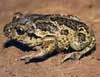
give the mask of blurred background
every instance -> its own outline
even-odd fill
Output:
[[[100,0],[0,0],[0,77],[100,77],[100,62],[94,58],[100,56],[100,22]],[[29,54],[32,52],[24,52],[20,49],[14,46],[9,46],[11,47],[5,48],[3,47],[7,39],[3,34],[3,27],[4,27],[6,23],[10,22],[15,12],[21,12],[24,14],[31,14],[35,13],[42,14],[62,14],[66,15],[70,14],[74,15],[79,16],[81,20],[87,24],[88,26],[92,28],[95,33],[96,41],[96,49],[94,53],[93,54],[86,57],[85,57],[79,61],[68,61],[62,64],[60,64],[60,60],[65,56],[62,53],[52,57],[44,61],[36,63],[24,64],[24,62],[19,60],[20,57],[27,54]],[[100,58],[99,59],[100,61]]]

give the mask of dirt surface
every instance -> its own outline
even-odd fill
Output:
[[[0,77],[100,77],[100,61],[99,62],[100,58],[100,51],[99,53],[100,47],[100,8],[100,0],[0,0]],[[60,61],[64,56],[62,53],[49,58],[41,62],[34,62],[27,64],[26,64],[22,61],[19,60],[20,57],[26,54],[28,54],[28,52],[25,52],[17,47],[13,46],[8,46],[10,47],[6,48],[3,47],[7,39],[3,34],[3,28],[5,24],[9,22],[12,18],[13,17],[13,13],[18,12],[18,11],[24,13],[24,14],[31,13],[50,14],[55,13],[66,14],[64,15],[72,14],[80,17],[82,21],[83,21],[93,29],[95,33],[96,39],[96,49],[94,53],[88,56],[83,58],[79,61],[66,61],[65,63],[61,64]],[[98,58],[98,60],[96,59],[97,56]],[[29,53],[31,53],[30,51]]]

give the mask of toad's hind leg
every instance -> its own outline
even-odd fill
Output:
[[[70,59],[78,60],[85,54],[91,50],[95,45],[95,38],[93,38],[95,37],[91,38],[91,41],[88,45],[88,46],[83,49],[83,50],[70,53],[65,56],[61,61],[62,63],[67,60]]]
[[[41,46],[37,46],[38,53],[35,55],[33,52],[32,54],[21,57],[21,60],[25,60],[26,63],[30,61],[32,59],[44,59],[45,57],[46,56],[54,51],[56,47],[56,41],[54,37],[45,37],[43,40],[43,44]]]

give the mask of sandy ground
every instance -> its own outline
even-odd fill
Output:
[[[99,61],[94,58],[100,56],[100,51],[99,53],[100,47],[100,8],[100,0],[0,0],[0,77],[100,77],[100,61]],[[47,14],[58,13],[67,15],[70,14],[76,15],[80,17],[82,21],[83,21],[92,28],[95,33],[96,39],[96,49],[94,53],[93,54],[83,58],[79,61],[66,61],[65,63],[61,64],[60,65],[60,61],[64,56],[63,54],[59,54],[49,58],[41,62],[38,62],[26,64],[22,61],[19,60],[20,57],[26,54],[31,53],[29,52],[24,52],[20,49],[19,48],[14,46],[10,46],[7,48],[3,48],[4,45],[7,40],[7,39],[3,34],[3,28],[5,24],[9,22],[12,18],[13,17],[13,13],[18,12],[18,11],[24,13],[24,14],[31,13],[36,13]],[[100,60],[100,58],[98,59]]]

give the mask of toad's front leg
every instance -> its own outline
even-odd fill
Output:
[[[41,46],[37,46],[38,53],[35,55],[33,52],[32,54],[21,57],[21,60],[25,60],[26,63],[30,61],[32,59],[39,59],[37,58],[41,59],[46,58],[44,57],[51,53],[55,50],[57,45],[56,46],[57,43],[55,37],[45,37],[43,40],[43,44]]]

